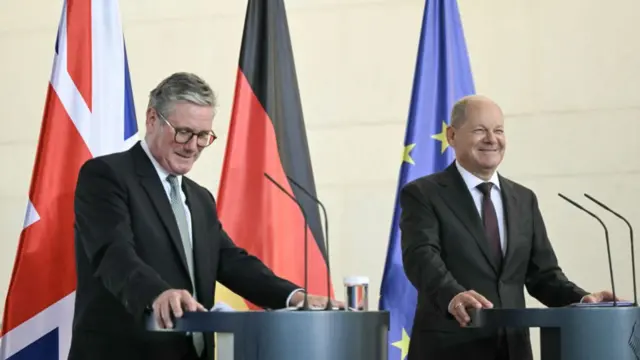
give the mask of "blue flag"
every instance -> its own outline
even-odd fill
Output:
[[[389,360],[405,360],[408,350],[417,299],[416,289],[408,280],[404,272],[402,261],[399,224],[400,210],[398,200],[399,191],[407,183],[419,177],[443,170],[453,161],[454,155],[446,139],[446,129],[452,107],[461,97],[474,94],[475,90],[457,4],[455,0],[426,0],[414,78],[410,108],[405,138],[404,151],[400,172],[391,232],[382,282],[379,308],[390,312],[391,319],[389,337]]]

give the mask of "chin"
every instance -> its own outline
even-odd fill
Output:
[[[484,169],[496,169],[499,165],[501,161],[501,159],[483,159],[479,161],[478,160],[478,165]]]
[[[179,175],[183,175],[190,171],[192,167],[193,164],[183,164],[177,163],[179,164],[172,164],[171,169],[173,172]]]

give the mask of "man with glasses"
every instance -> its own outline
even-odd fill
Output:
[[[146,115],[146,136],[128,151],[95,158],[85,163],[80,172],[75,195],[75,235],[77,282],[73,331],[69,359],[213,359],[213,338],[199,333],[187,334],[146,332],[142,321],[146,312],[152,310],[160,327],[172,327],[172,316],[180,317],[184,311],[204,311],[212,307],[216,280],[253,303],[266,308],[281,308],[300,304],[304,295],[299,286],[278,277],[259,260],[234,245],[219,221],[213,196],[208,190],[186,177],[203,150],[214,142],[216,136],[212,129],[216,99],[209,85],[193,73],[175,73],[164,80],[151,92]],[[325,306],[325,297],[309,295],[310,306]]]

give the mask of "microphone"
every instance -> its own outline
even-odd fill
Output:
[[[605,233],[605,237],[607,249],[608,257],[610,278],[613,297],[613,306],[616,307],[617,305],[615,288],[614,281],[612,264],[609,237],[607,228],[603,221],[596,215],[583,207],[574,201],[568,198],[562,194],[558,193],[559,196],[571,204],[595,218],[603,226]]]
[[[327,296],[328,300],[326,305],[325,310],[333,310],[333,306],[331,300],[331,291],[330,287],[331,277],[330,267],[329,252],[329,245],[328,218],[326,209],[324,205],[321,201],[311,194],[311,192],[287,175],[288,180],[290,180],[294,185],[300,189],[310,198],[321,207],[324,216],[325,230],[325,244],[327,255]]]
[[[307,249],[308,245],[307,236],[307,230],[308,220],[307,215],[299,201],[274,179],[266,173],[264,173],[265,177],[271,181],[275,185],[285,194],[297,204],[303,216],[304,220],[304,293],[303,310],[310,310],[309,306],[307,293],[308,285],[308,258]]]
[[[635,259],[634,244],[633,233],[633,229],[631,225],[626,218],[621,215],[610,208],[601,202],[597,200],[588,194],[583,195],[617,217],[623,220],[627,225],[629,229],[630,235],[631,253],[632,271],[633,291],[634,299],[633,306],[638,306],[636,287],[636,282]]]

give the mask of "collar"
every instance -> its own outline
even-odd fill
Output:
[[[141,139],[141,146],[144,151],[147,155],[150,160],[163,184],[167,181],[167,177],[171,174],[162,167],[151,153],[145,138]],[[178,181],[178,185],[182,188],[182,175],[175,175]]]
[[[475,188],[480,184],[485,182],[484,180],[479,178],[461,166],[457,160],[455,164],[467,187],[471,190]],[[501,189],[500,184],[499,178],[497,172],[495,172],[489,180],[489,182],[493,183],[495,187],[499,190]]]

